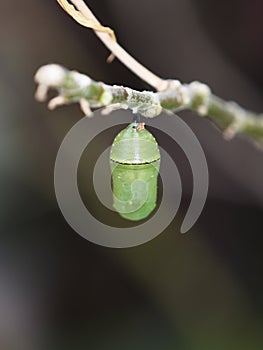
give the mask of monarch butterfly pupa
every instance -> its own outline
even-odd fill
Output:
[[[113,205],[116,210],[123,218],[134,221],[139,221],[149,216],[156,206],[157,196],[157,180],[160,164],[160,153],[157,142],[152,134],[144,128],[144,123],[134,122],[130,124],[116,136],[113,142],[110,155],[110,159],[112,176],[113,200]]]

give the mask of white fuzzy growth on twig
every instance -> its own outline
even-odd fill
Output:
[[[90,85],[92,81],[88,76],[80,73],[76,71],[72,71],[70,74],[71,78],[75,81],[76,85],[80,88],[84,88]]]
[[[36,83],[45,85],[51,87],[57,87],[61,85],[66,76],[66,71],[64,68],[57,64],[49,64],[39,68],[35,75],[35,81]]]
[[[59,65],[55,64],[51,64],[40,67],[36,73],[34,78],[36,83],[38,84],[38,88],[35,95],[36,99],[40,101],[44,101],[46,99],[48,90],[50,87],[55,88],[61,86],[63,82],[66,77],[67,73],[66,69],[65,69]]]
[[[127,110],[129,108],[127,104],[123,103],[115,103],[117,104],[113,104],[105,107],[101,112],[102,115],[108,115],[113,112],[117,110],[122,109]]]
[[[133,90],[129,88],[125,88],[125,92],[126,91],[128,95],[127,100],[127,104],[134,114],[140,113],[143,117],[144,116],[148,118],[152,118],[155,117],[161,113],[162,109],[159,98],[158,94],[155,93],[150,91],[136,92]],[[138,103],[138,98],[137,96],[138,92],[141,96],[140,100]]]
[[[202,116],[203,116],[207,115],[208,111],[209,97],[210,99],[211,94],[211,90],[207,84],[201,83],[197,81],[194,81],[188,85],[188,89],[190,96],[191,101],[193,98],[198,97],[202,100],[200,104],[197,108],[197,113]]]

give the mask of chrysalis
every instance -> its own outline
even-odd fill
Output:
[[[149,216],[156,206],[157,196],[157,180],[160,164],[160,153],[157,142],[151,133],[144,128],[144,123],[133,122],[116,136],[112,145],[110,159],[112,175],[113,199],[113,205],[118,213],[124,218],[129,220],[136,221],[141,220]]]

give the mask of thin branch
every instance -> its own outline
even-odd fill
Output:
[[[70,0],[79,11],[75,10],[73,6],[69,4],[67,0],[57,0],[61,7],[73,18],[80,24],[92,29],[104,44],[112,53],[115,56],[127,67],[135,74],[143,80],[153,87],[158,91],[160,91],[166,88],[165,80],[162,79],[156,75],[146,68],[136,60],[125,50],[117,43],[113,30],[107,27],[102,26],[98,20],[83,0]],[[111,54],[109,61],[111,61],[113,56]]]
[[[102,113],[107,114],[117,109],[130,109],[135,113],[139,113],[145,117],[152,118],[160,115],[162,111],[175,112],[188,109],[197,112],[198,115],[208,117],[224,131],[224,136],[229,139],[233,137],[237,134],[241,134],[247,136],[258,145],[263,146],[263,116],[255,114],[244,109],[233,102],[227,102],[219,98],[212,94],[210,88],[206,85],[199,82],[193,82],[189,84],[183,84],[176,80],[166,80],[167,90],[155,93],[150,91],[138,91],[122,86],[113,86],[107,85],[101,82],[96,82],[86,75],[74,71],[70,71],[59,65],[52,64],[41,67],[36,73],[35,80],[38,85],[36,93],[36,98],[40,101],[44,101],[47,97],[47,93],[50,88],[54,89],[58,91],[58,96],[52,99],[49,103],[49,108],[53,109],[59,106],[74,103],[79,103],[81,108],[85,115],[92,116],[91,108],[104,108]]]

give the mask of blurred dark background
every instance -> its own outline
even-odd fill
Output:
[[[263,153],[241,137],[229,142],[223,139],[221,133],[208,121],[186,112],[180,114],[198,137],[206,155],[210,174],[209,196],[204,210],[197,223],[187,235],[180,235],[179,228],[190,198],[192,187],[189,165],[174,143],[166,145],[180,170],[183,184],[184,200],[179,214],[165,232],[149,243],[138,247],[121,250],[97,246],[82,238],[69,227],[58,208],[53,188],[53,171],[57,150],[68,130],[83,116],[76,105],[50,112],[45,104],[38,103],[33,99],[35,87],[33,76],[38,66],[53,62],[87,73],[95,79],[109,83],[126,85],[140,90],[151,89],[116,60],[110,65],[105,62],[108,52],[92,32],[80,26],[65,14],[55,1],[26,0],[19,2],[12,0],[1,4],[0,21],[0,80],[1,156],[0,317],[0,350],[128,349],[229,350],[263,350],[262,216],[263,212]],[[263,111],[262,91],[263,83],[263,24],[262,20],[263,2],[259,0],[231,0],[227,2],[202,0],[123,1],[117,0],[100,1],[90,0],[89,4],[103,24],[111,26],[126,49],[148,67],[163,78],[178,78],[184,82],[199,80],[209,84],[215,93],[226,99],[232,99],[255,111]],[[86,164],[87,176],[93,170]],[[80,177],[85,181],[85,166]]]

